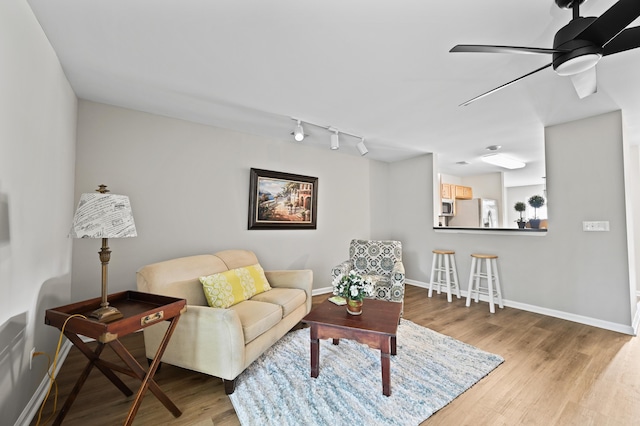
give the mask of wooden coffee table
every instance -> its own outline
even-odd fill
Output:
[[[333,345],[339,344],[339,339],[342,338],[355,340],[381,352],[381,363],[383,395],[391,396],[390,373],[390,355],[396,355],[396,335],[402,308],[402,303],[370,299],[365,299],[362,314],[355,316],[348,313],[345,306],[339,306],[327,300],[312,310],[302,321],[310,325],[311,371],[311,377],[318,378],[319,370],[319,339],[333,338]]]

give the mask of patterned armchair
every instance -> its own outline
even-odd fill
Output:
[[[353,269],[359,274],[371,279],[375,289],[373,298],[378,299],[403,303],[404,299],[405,273],[402,261],[402,245],[400,241],[355,240],[355,239],[350,242],[349,259],[332,268],[332,281],[341,274],[346,274]]]

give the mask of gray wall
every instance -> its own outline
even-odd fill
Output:
[[[58,334],[57,330],[44,324],[44,309],[68,303],[70,296],[71,242],[67,237],[73,212],[76,111],[76,98],[62,70],[56,55],[25,0],[2,0],[0,6],[0,287],[0,420],[4,424],[14,424],[46,375],[47,360],[43,355],[34,359],[33,370],[28,369],[31,348],[54,355]]]
[[[396,206],[390,210],[390,234],[402,239],[405,249],[407,276],[418,283],[428,283],[433,248],[455,249],[463,289],[467,287],[471,252],[488,252],[498,254],[504,297],[512,302],[511,306],[568,317],[608,328],[629,331],[635,309],[630,293],[629,271],[624,193],[622,124],[620,111],[551,127],[545,130],[548,197],[550,228],[546,236],[536,237],[508,234],[467,234],[432,230],[426,212],[432,212],[433,186],[431,180],[433,165],[430,155],[390,165],[391,181],[394,185],[389,204]],[[582,220],[609,220],[611,232],[582,232]]]
[[[81,100],[79,106],[76,187],[76,201],[82,192],[92,192],[103,182],[114,192],[130,196],[139,237],[109,241],[112,253],[109,269],[109,292],[135,288],[135,271],[145,264],[171,258],[234,248],[253,249],[265,269],[311,268],[314,272],[314,288],[330,286],[330,268],[348,257],[348,243],[353,238],[369,238],[372,216],[376,222],[384,224],[385,209],[371,213],[371,182],[381,174],[371,172],[372,168],[386,172],[386,164],[325,149],[313,148],[287,140],[274,140]],[[316,230],[247,230],[249,172],[251,167],[318,177],[318,221]],[[99,241],[79,240],[74,243],[73,256],[72,295],[77,299],[99,296],[100,285]]]
[[[346,257],[350,238],[393,238],[403,241],[407,277],[417,284],[429,282],[432,249],[439,248],[455,248],[464,289],[467,281],[471,252],[483,251],[499,254],[505,297],[513,306],[564,315],[596,325],[628,331],[634,311],[631,302],[624,203],[623,149],[621,113],[615,112],[546,129],[547,182],[550,228],[545,237],[487,234],[456,234],[432,230],[434,164],[432,154],[389,164],[297,144],[287,140],[277,141],[81,100],[79,108],[76,197],[104,182],[114,191],[130,195],[139,232],[137,239],[109,240],[113,252],[110,268],[110,291],[135,288],[135,270],[147,263],[174,257],[238,247],[254,250],[266,268],[313,268],[316,289],[329,287],[329,268]],[[248,170],[253,167],[319,177],[318,229],[314,231],[247,231]],[[77,300],[99,294],[98,242],[81,240],[74,243],[72,293]],[[611,232],[583,233],[582,220],[609,220]],[[597,203],[584,203],[596,197]]]

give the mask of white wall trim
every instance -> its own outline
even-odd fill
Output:
[[[632,322],[632,328],[634,333],[633,334],[637,336],[640,325],[640,302],[638,302],[633,321]]]
[[[631,326],[607,321],[551,309],[523,303],[511,301],[503,299],[504,306],[562,319],[595,327],[635,336],[640,325],[640,309],[638,309],[632,325]],[[430,287],[428,283],[407,279],[405,283],[424,288]],[[484,301],[489,301],[485,295],[479,298]],[[461,294],[466,297],[467,293],[465,290],[461,290]]]
[[[16,421],[14,426],[28,426],[36,416],[44,399],[46,396],[50,383],[49,375],[45,375],[42,381],[34,394]],[[67,340],[62,345],[59,354],[55,372],[52,372],[53,366],[52,364],[48,372],[55,378],[59,372],[73,344]]]

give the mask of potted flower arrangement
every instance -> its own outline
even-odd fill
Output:
[[[542,196],[538,195],[534,195],[529,198],[528,202],[530,206],[534,208],[534,218],[529,221],[531,228],[538,229],[540,224],[540,219],[538,219],[537,214],[537,209],[543,206],[546,200]]]
[[[373,296],[374,287],[369,278],[364,278],[356,273],[353,269],[346,274],[347,275],[341,274],[336,277],[333,282],[333,294],[339,296],[344,297],[347,301],[347,311],[353,315],[360,315],[362,312],[363,299],[367,296]]]
[[[523,213],[526,209],[526,205],[524,202],[520,201],[515,203],[514,208],[520,215],[519,219],[516,220],[517,223],[519,228],[522,229],[524,228],[526,224],[526,220],[524,220],[522,216]]]

